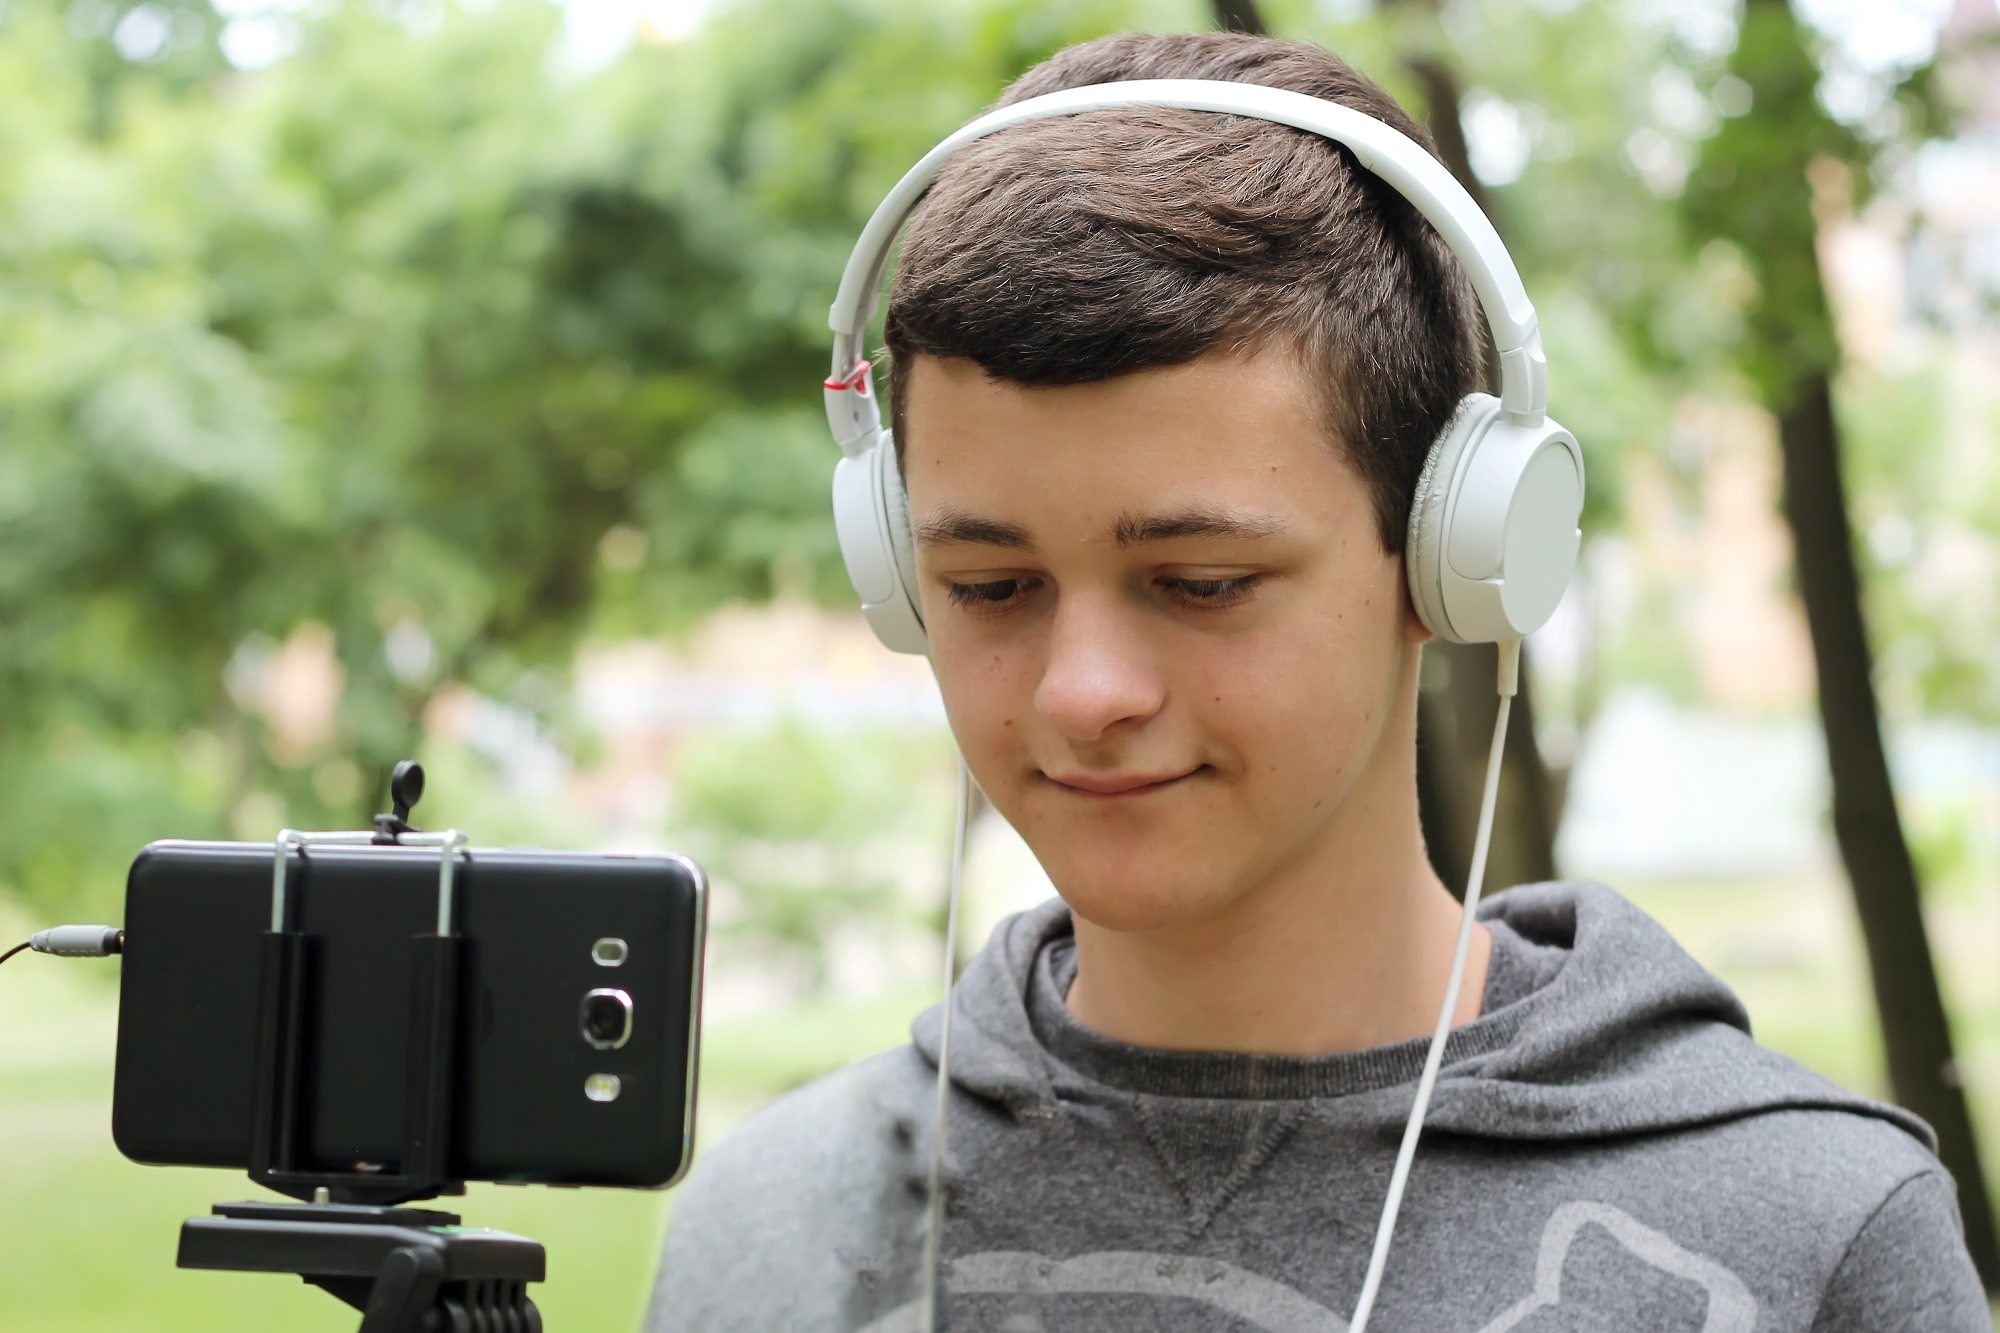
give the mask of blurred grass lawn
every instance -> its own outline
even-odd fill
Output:
[[[107,1137],[116,997],[108,966],[23,956],[0,970],[0,1328],[9,1333],[131,1333],[260,1328],[332,1333],[354,1328],[358,1317],[330,1297],[283,1276],[183,1272],[172,1267],[178,1224],[218,1200],[250,1196],[248,1182],[223,1172],[138,1167],[119,1158]],[[1671,928],[1692,953],[1734,985],[1750,1007],[1759,1039],[1862,1091],[1881,1092],[1880,1059],[1858,943],[1839,881],[1823,876],[1788,880],[1639,885],[1631,895]],[[535,1292],[552,1332],[635,1330],[642,1313],[669,1198],[641,1192],[482,1188],[448,1204],[470,1223],[528,1234],[549,1247],[549,1281]],[[900,1040],[923,995],[711,1026],[705,1037],[701,1137],[709,1141],[773,1093]],[[1958,1027],[1959,1049],[1996,1185],[2000,1177],[2000,970],[1991,964],[2000,936],[2000,898],[1988,893],[1932,903],[1932,922]]]

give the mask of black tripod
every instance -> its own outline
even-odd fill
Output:
[[[457,1028],[456,997],[462,945],[453,928],[453,878],[461,833],[426,834],[410,827],[407,815],[424,788],[421,768],[407,760],[397,766],[392,784],[394,814],[378,816],[373,833],[281,833],[276,842],[271,928],[264,938],[249,1175],[259,1184],[307,1203],[226,1203],[182,1225],[177,1263],[184,1268],[294,1273],[364,1312],[359,1333],[540,1333],[541,1319],[525,1288],[545,1276],[545,1249],[536,1241],[500,1232],[460,1228],[457,1214],[396,1206],[464,1190],[450,1175],[452,1074]],[[307,982],[313,954],[309,938],[289,926],[288,863],[310,844],[433,846],[441,848],[437,930],[411,939],[415,957],[403,1149],[394,1170],[331,1172],[299,1169]]]

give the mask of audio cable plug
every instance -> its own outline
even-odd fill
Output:
[[[102,925],[65,925],[36,932],[29,941],[0,953],[0,964],[25,949],[66,957],[104,957],[123,952],[124,932],[122,928]]]

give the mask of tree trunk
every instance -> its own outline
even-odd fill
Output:
[[[2000,1287],[2000,1256],[1991,1204],[1923,919],[1917,874],[1902,829],[1882,739],[1841,468],[1838,433],[1828,379],[1819,373],[1797,385],[1795,403],[1779,417],[1785,510],[1795,538],[1797,575],[1818,672],[1818,699],[1833,787],[1833,823],[1867,947],[1891,1084],[1898,1102],[1928,1121],[1939,1137],[1939,1157],[1957,1181],[1968,1247],[1989,1291]]]
[[[1216,25],[1219,29],[1258,35],[1264,35],[1268,32],[1255,0],[1211,0]]]

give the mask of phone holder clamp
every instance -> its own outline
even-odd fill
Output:
[[[463,942],[455,932],[455,876],[466,835],[456,829],[431,834],[411,827],[407,816],[424,789],[421,767],[404,760],[392,778],[393,814],[377,815],[373,831],[281,832],[275,840],[270,926],[263,939],[249,1167],[252,1181],[305,1203],[216,1204],[213,1216],[188,1219],[182,1227],[178,1265],[189,1268],[296,1273],[364,1312],[361,1333],[540,1333],[540,1317],[524,1288],[544,1279],[545,1253],[539,1242],[504,1233],[458,1228],[458,1215],[396,1205],[465,1191],[453,1170],[453,1074]],[[309,846],[437,848],[440,854],[435,931],[414,935],[403,1145],[395,1163],[358,1163],[346,1170],[316,1168],[306,1162],[304,1058],[314,941],[291,924],[293,875],[309,870]]]

